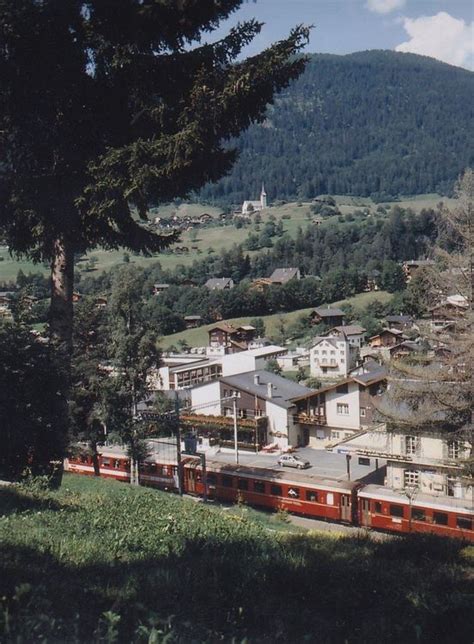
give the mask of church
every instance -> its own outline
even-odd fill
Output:
[[[262,184],[262,188],[259,201],[244,201],[242,207],[242,215],[250,215],[255,212],[263,210],[267,207],[267,197],[263,183]]]

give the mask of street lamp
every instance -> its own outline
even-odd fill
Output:
[[[233,410],[234,432],[234,442],[235,460],[236,464],[239,464],[238,443],[238,438],[237,415],[237,394],[234,392],[232,399],[233,401]]]

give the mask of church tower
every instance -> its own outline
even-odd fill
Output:
[[[262,188],[260,198],[261,207],[262,209],[266,209],[267,207],[267,194],[266,194],[263,182],[262,183]]]

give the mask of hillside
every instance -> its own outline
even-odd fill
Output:
[[[35,641],[64,642],[141,642],[145,643],[222,641],[281,642],[317,641],[326,644],[341,642],[469,642],[473,627],[468,582],[472,567],[472,548],[458,542],[420,536],[376,542],[364,535],[345,537],[312,533],[293,534],[280,531],[276,520],[256,521],[244,506],[232,514],[218,507],[212,508],[167,494],[115,482],[67,476],[58,492],[44,492],[37,488],[0,488],[0,641],[10,644]]]
[[[266,120],[248,130],[236,141],[241,156],[229,176],[201,191],[201,198],[238,204],[245,199],[257,199],[263,180],[270,202],[279,199],[309,199],[320,194],[374,195],[384,199],[388,195],[448,192],[463,169],[474,162],[474,138],[473,115],[474,73],[426,57],[388,51],[368,51],[343,56],[312,54],[304,74],[276,99],[275,104],[269,107]]]

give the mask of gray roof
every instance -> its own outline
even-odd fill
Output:
[[[315,338],[314,336],[311,346],[311,348],[313,348],[321,342],[324,341],[328,342],[330,344],[336,348],[337,348],[337,341],[335,338],[327,337],[316,336]]]
[[[220,378],[220,381],[241,390],[271,402],[278,406],[288,409],[293,405],[292,399],[296,397],[305,395],[312,390],[283,377],[264,370],[257,370]],[[268,385],[270,382],[273,386],[272,396],[268,397]],[[260,384],[255,384],[254,379],[255,375],[259,376]]]
[[[299,268],[288,267],[290,268],[281,268],[275,269],[269,279],[273,282],[284,283],[288,282],[288,281],[296,276]]]
[[[362,326],[358,325],[344,325],[342,326],[337,326],[330,330],[329,333],[334,331],[343,332],[346,336],[351,335],[359,335],[364,334],[365,330]]]
[[[341,309],[337,308],[321,307],[319,307],[315,309],[315,311],[320,317],[324,317],[343,316],[345,315],[343,311]]]
[[[227,277],[222,277],[224,278],[212,278],[208,279],[204,286],[210,289],[223,289],[231,282],[231,278]]]

